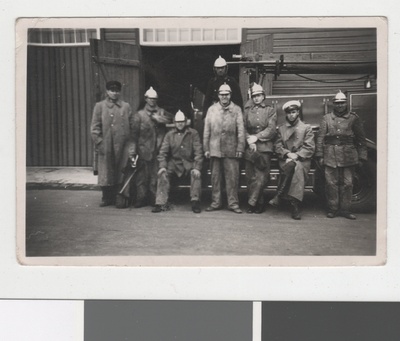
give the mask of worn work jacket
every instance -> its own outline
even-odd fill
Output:
[[[114,102],[109,98],[97,103],[94,108],[91,125],[91,136],[98,153],[98,182],[100,186],[106,186],[115,185],[121,183],[123,178],[122,170],[126,167],[128,159],[130,153],[133,153],[133,138],[132,134],[133,120],[133,116],[131,108],[129,104],[121,100]]]
[[[219,77],[215,76],[209,80],[206,91],[203,104],[203,118],[206,117],[209,108],[215,103],[219,102],[218,92],[221,85],[225,83],[230,86],[232,92],[231,97],[231,101],[238,105],[243,110],[243,101],[239,84],[237,82],[233,77],[227,76],[223,77]]]
[[[139,155],[139,159],[147,161],[150,161],[155,159],[167,130],[166,125],[167,124],[172,122],[172,115],[161,108],[157,107],[155,109],[151,109],[146,105],[144,109],[140,110],[134,115],[133,122],[134,152]]]
[[[367,152],[365,134],[362,123],[358,115],[353,112],[349,112],[339,117],[332,112],[325,115],[324,116],[321,122],[317,139],[316,157],[323,157],[325,165],[336,168],[337,167],[348,167],[358,164],[359,160],[367,160]]]
[[[171,172],[175,172],[179,177],[186,171],[194,169],[201,171],[203,162],[203,151],[198,132],[192,128],[186,127],[184,131],[182,132],[176,129],[176,128],[168,132],[165,136],[157,158],[159,162],[159,168],[165,168]]]
[[[226,107],[224,107],[218,102],[210,107],[205,121],[203,141],[204,152],[210,151],[210,157],[229,157],[233,158],[236,157],[236,152],[244,152],[245,144],[245,138],[243,116],[240,107],[232,102]]]
[[[244,120],[246,135],[246,140],[251,135],[255,135],[258,139],[256,143],[257,151],[262,152],[273,152],[273,141],[276,135],[276,128],[277,116],[276,112],[272,107],[268,105],[263,102],[256,106],[252,101],[251,104],[246,105],[244,113]]]

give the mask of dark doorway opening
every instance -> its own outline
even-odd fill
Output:
[[[212,45],[208,46],[190,46],[168,47],[142,47],[143,64],[145,72],[145,86],[146,90],[151,86],[158,92],[159,98],[159,105],[168,111],[174,114],[181,109],[186,115],[191,116],[191,96],[195,87],[205,94],[208,80],[214,75],[213,70],[213,65],[216,58],[220,55],[228,61],[232,60],[232,55],[240,53],[240,45]],[[229,67],[228,74],[238,80],[239,74],[239,67]]]

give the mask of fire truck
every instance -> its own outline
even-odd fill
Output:
[[[342,89],[346,94],[348,99],[348,109],[357,113],[362,119],[366,133],[368,153],[368,161],[362,168],[356,167],[352,200],[352,207],[354,211],[363,212],[373,211],[376,207],[377,140],[376,129],[377,93],[367,90],[370,85],[366,84],[366,92],[353,92]],[[376,73],[376,64],[372,63],[326,62],[285,62],[283,54],[279,60],[273,61],[254,60],[251,56],[232,56],[241,60],[226,63],[230,65],[239,65],[246,68],[250,79],[249,84],[263,82],[262,78],[269,74],[273,74],[275,78],[284,73],[331,74],[347,72],[351,67],[352,73]],[[332,100],[336,93],[326,94],[315,94],[308,95],[266,96],[266,103],[275,108],[278,118],[277,126],[284,123],[285,115],[281,106],[289,100],[299,100],[302,104],[300,116],[303,121],[312,126],[315,136],[317,136],[322,116],[332,111]],[[325,182],[323,168],[313,158],[306,189],[312,191],[324,198],[325,194]],[[203,131],[204,119],[203,121],[202,103],[204,95],[196,89],[193,89],[192,103],[194,126],[199,132]],[[278,188],[280,174],[278,164],[278,157],[273,155],[269,181],[265,189],[272,190]],[[240,189],[246,189],[246,181],[244,160],[242,160],[240,170]],[[210,188],[210,171],[208,166],[204,174],[204,185]]]

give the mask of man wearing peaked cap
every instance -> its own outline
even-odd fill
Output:
[[[295,110],[300,110],[301,106],[301,105],[300,101],[296,100],[292,100],[287,102],[282,106],[282,110],[286,112],[290,112],[292,109]]]
[[[205,211],[212,211],[220,209],[222,205],[222,179],[225,178],[225,183],[228,202],[228,209],[236,213],[242,213],[239,207],[238,191],[239,183],[239,159],[242,158],[245,146],[245,138],[243,117],[241,108],[231,101],[231,90],[228,84],[222,84],[219,89],[219,102],[212,105],[209,109],[205,122],[203,140],[203,146],[206,158],[211,158],[211,164],[212,203]]]
[[[234,78],[228,75],[228,66],[225,59],[220,56],[215,60],[213,68],[214,76],[209,81],[207,85],[206,91],[203,103],[203,118],[205,118],[211,105],[219,101],[218,94],[219,89],[221,85],[225,83],[230,86],[232,93],[231,100],[243,110],[243,101],[239,84],[237,82]]]
[[[311,126],[302,122],[299,116],[300,114],[301,103],[296,100],[292,100],[285,103],[282,107],[285,113],[286,122],[279,127],[277,138],[274,144],[274,148],[279,158],[279,164],[281,171],[280,182],[275,197],[268,202],[273,206],[279,206],[281,198],[288,199],[292,207],[291,217],[296,220],[301,219],[300,208],[299,206],[303,199],[305,185],[311,165],[311,157],[313,156],[315,149],[314,135]]]
[[[173,115],[157,105],[158,93],[151,87],[145,92],[145,106],[138,111],[134,116],[133,125],[134,151],[138,154],[138,167],[135,180],[136,190],[136,199],[133,207],[137,208],[155,204],[158,165],[157,156],[167,130],[166,125],[172,123]]]
[[[246,173],[248,197],[248,208],[247,213],[262,213],[264,210],[264,188],[269,178],[271,158],[273,150],[273,143],[276,133],[276,125],[277,117],[275,109],[265,103],[265,93],[263,87],[255,83],[251,89],[251,102],[246,103],[244,114],[244,122],[247,146],[245,151],[246,167]]]
[[[160,149],[158,157],[159,164],[156,200],[156,204],[152,212],[157,213],[168,209],[168,200],[170,188],[170,181],[173,176],[181,179],[186,177],[190,178],[190,194],[193,213],[201,213],[200,201],[201,193],[201,172],[203,160],[203,151],[198,132],[188,126],[188,122],[183,112],[179,110],[176,114],[174,120],[175,129],[171,130],[166,134]]]
[[[98,183],[102,190],[102,201],[100,206],[106,206],[115,204],[119,188],[123,181],[123,171],[128,163],[128,159],[134,156],[133,140],[131,132],[133,124],[133,114],[130,105],[120,99],[121,83],[117,81],[110,81],[106,83],[106,99],[96,104],[93,111],[93,115],[91,125],[91,134],[98,157]]]
[[[361,166],[367,159],[367,153],[365,133],[362,122],[356,113],[347,111],[347,99],[345,94],[340,91],[335,95],[333,102],[333,111],[323,116],[317,138],[316,156],[320,165],[324,167],[326,186],[326,194],[328,210],[327,217],[332,218],[338,215],[354,220],[356,217],[351,211],[351,201],[353,189],[353,181],[355,168],[357,165]]]
[[[119,81],[115,81],[111,80],[113,81],[108,81],[106,84],[106,90],[114,90],[120,92],[122,88],[122,86],[120,82]]]

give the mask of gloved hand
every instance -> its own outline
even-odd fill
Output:
[[[253,135],[250,135],[247,139],[247,143],[250,145],[256,143],[258,139],[257,136]]]
[[[288,158],[293,160],[297,160],[298,159],[298,155],[295,153],[289,152],[287,155]]]
[[[236,158],[242,158],[243,156],[243,152],[238,152],[240,151],[236,152]]]
[[[207,150],[204,154],[204,155],[208,160],[210,157],[210,152],[208,151]]]
[[[166,168],[162,167],[164,168],[160,168],[157,174],[159,176],[161,176],[165,171],[166,173]]]
[[[200,171],[196,169],[192,169],[191,172],[192,175],[194,179],[200,179],[201,173]]]
[[[318,163],[320,166],[324,166],[324,159],[325,158],[321,157],[318,159]]]
[[[257,150],[257,147],[255,143],[251,143],[253,144],[249,144],[249,148],[251,152],[253,152]]]

